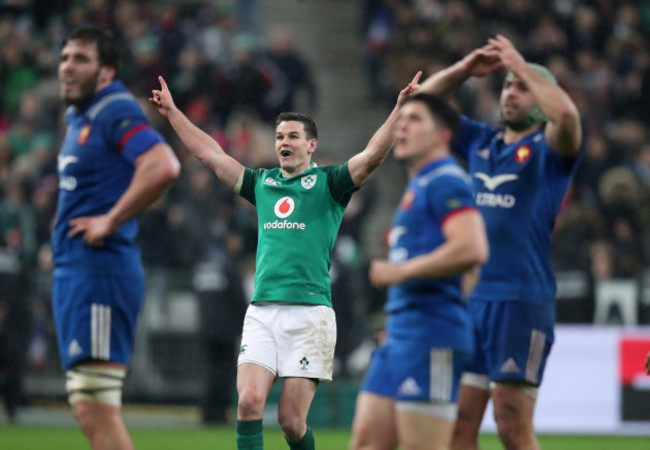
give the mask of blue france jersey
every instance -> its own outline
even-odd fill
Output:
[[[557,214],[577,165],[577,157],[565,158],[554,152],[547,143],[543,130],[532,133],[515,143],[505,144],[503,131],[463,117],[461,133],[454,145],[454,150],[468,161],[470,175],[473,180],[476,198],[476,204],[483,215],[490,247],[490,258],[481,271],[481,278],[470,299],[489,300],[524,301],[538,304],[553,305],[555,297],[555,281],[551,266],[551,253],[550,236]]]
[[[83,216],[94,216],[107,213],[123,194],[130,184],[135,168],[134,164],[137,157],[164,139],[150,127],[141,108],[133,97],[120,82],[114,82],[99,92],[82,108],[71,106],[66,113],[67,132],[58,159],[59,190],[56,222],[52,238],[52,247],[55,266],[59,274],[82,271],[89,272],[111,273],[140,270],[140,255],[134,241],[137,234],[137,220],[132,219],[122,224],[116,233],[107,238],[103,247],[94,248],[85,244],[81,235],[69,239],[69,220]]]
[[[428,164],[409,182],[393,220],[389,238],[390,251],[389,258],[392,263],[399,263],[430,252],[444,243],[445,239],[442,231],[444,222],[454,214],[467,209],[475,209],[470,179],[467,174],[452,158],[448,157]],[[416,334],[427,342],[452,348],[466,348],[469,344],[469,318],[461,296],[460,275],[445,278],[412,280],[390,287],[385,310],[390,314],[387,329],[391,336],[398,337],[403,334],[412,337]]]

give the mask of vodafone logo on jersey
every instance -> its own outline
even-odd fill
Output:
[[[290,197],[286,196],[279,199],[274,206],[274,215],[280,219],[285,219],[292,215],[295,209],[295,201]],[[306,230],[306,224],[301,222],[293,222],[286,220],[276,220],[272,222],[265,222],[263,225],[263,229],[268,230],[273,229],[302,230]]]
[[[281,219],[284,219],[288,217],[293,213],[295,208],[295,204],[294,200],[290,197],[281,197],[276,203],[274,207],[274,212],[277,217]]]

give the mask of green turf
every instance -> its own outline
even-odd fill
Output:
[[[189,449],[193,450],[234,449],[235,438],[233,428],[211,428],[207,429],[136,429],[131,431],[136,450],[166,450]],[[75,429],[19,426],[17,427],[0,427],[0,449],[5,450],[78,450],[89,448],[81,432]],[[646,450],[650,448],[650,437],[571,436],[540,436],[541,448],[553,450]],[[321,450],[333,450],[346,449],[349,441],[349,431],[345,430],[315,429],[317,448]],[[280,432],[276,429],[265,430],[265,450],[284,450],[288,448]],[[487,435],[481,437],[481,450],[502,449],[496,436]]]

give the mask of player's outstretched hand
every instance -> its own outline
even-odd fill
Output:
[[[150,103],[156,107],[158,111],[162,116],[167,117],[169,112],[174,109],[175,109],[175,105],[172,96],[166,83],[162,76],[158,77],[161,86],[161,90],[152,90],[152,97],[148,99]]]
[[[487,45],[476,49],[470,53],[461,61],[468,76],[475,77],[483,77],[501,70],[504,66],[499,56],[497,49],[488,43]]]
[[[495,49],[501,62],[506,69],[513,72],[526,65],[526,62],[522,55],[518,52],[510,40],[500,34],[493,38],[488,39],[488,45]]]
[[[645,365],[646,371],[649,376],[650,374],[650,352],[649,352],[646,358]]]
[[[418,71],[411,82],[403,89],[401,91],[398,97],[397,104],[398,108],[402,106],[406,100],[408,98],[414,94],[417,90],[419,86],[418,83],[420,78],[422,74],[422,71]]]

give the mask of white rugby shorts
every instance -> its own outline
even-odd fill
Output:
[[[336,341],[336,325],[335,314],[332,308],[322,305],[266,304],[262,306],[251,304],[247,310],[244,322],[238,364],[247,363],[254,363],[266,368],[280,378],[287,377],[312,378],[321,381],[332,381],[334,352]]]

